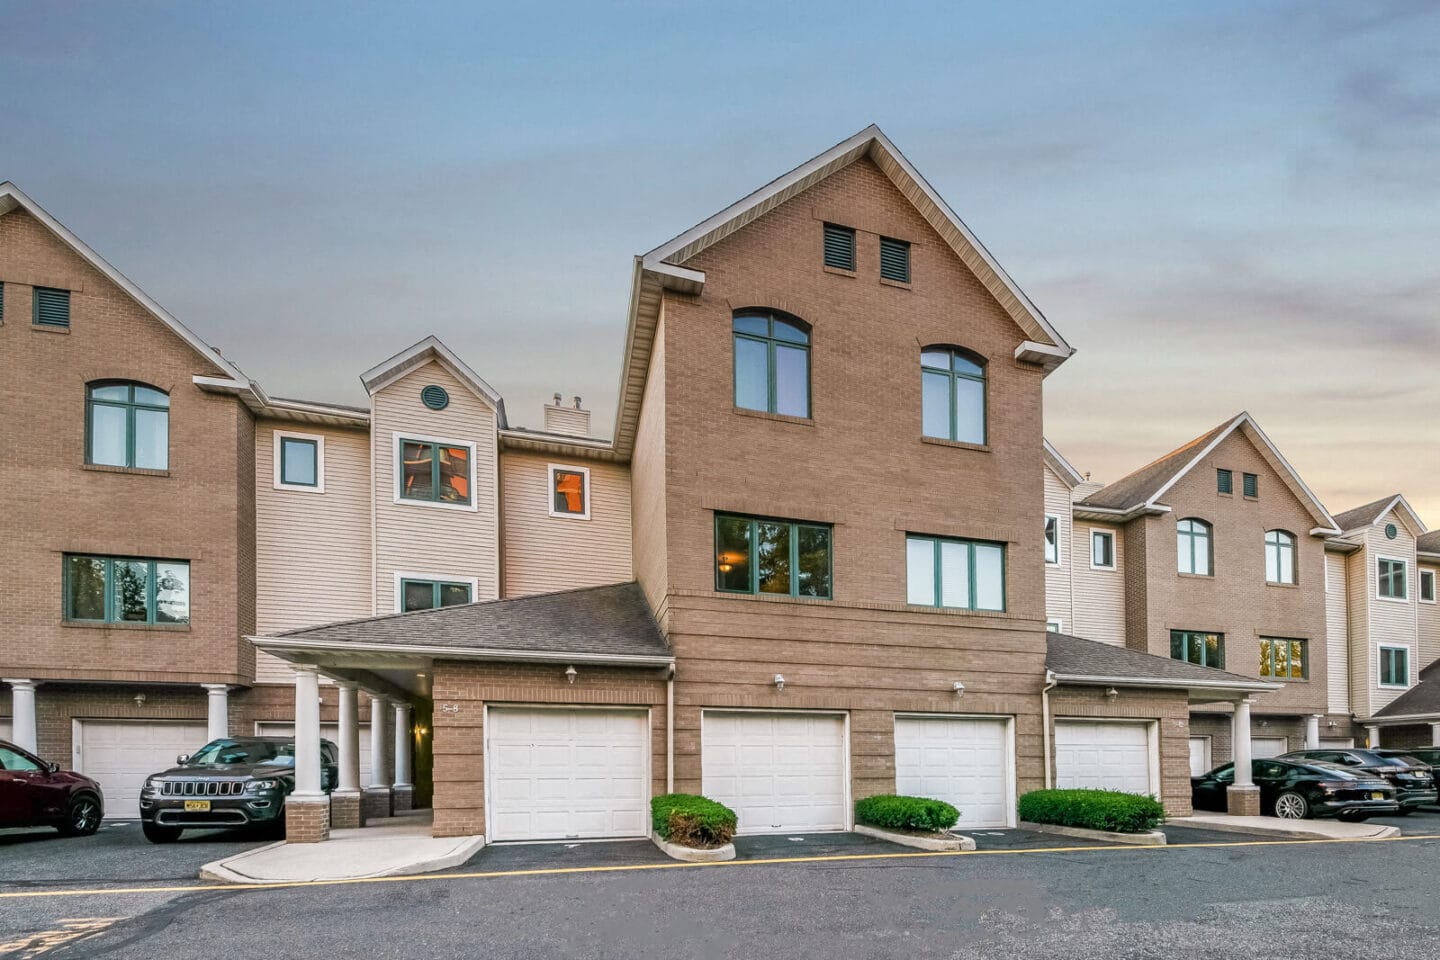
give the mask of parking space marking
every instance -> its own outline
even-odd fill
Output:
[[[100,933],[125,918],[119,917],[83,918],[58,920],[58,929],[33,933],[0,944],[0,956],[17,958],[15,960],[30,960],[61,947]]]
[[[290,881],[255,884],[199,884],[176,886],[126,887],[11,891],[0,892],[0,900],[78,896],[131,895],[225,891],[239,892],[388,883],[612,873],[679,869],[718,868],[786,864],[924,859],[1047,854],[1172,851],[1189,849],[1374,844],[1440,840],[1440,834],[1372,838],[1295,839],[1203,842],[1145,846],[1129,844],[951,851],[929,851],[799,856],[700,863],[680,862],[574,867],[561,867],[403,875],[365,878],[306,881]]]

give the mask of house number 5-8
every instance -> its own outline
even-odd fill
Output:
[[[458,714],[460,711],[460,705],[453,703],[445,703],[440,705],[441,712],[449,714]]]

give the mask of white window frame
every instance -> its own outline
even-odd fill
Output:
[[[1116,533],[1113,529],[1095,528],[1089,528],[1089,551],[1090,569],[1097,570],[1114,571],[1118,569],[1118,554]],[[1108,565],[1096,565],[1095,560],[1094,540],[1097,535],[1108,537],[1111,543],[1110,553],[1112,562]]]
[[[1384,602],[1407,604],[1410,602],[1411,586],[1410,563],[1408,559],[1393,556],[1377,554],[1374,558],[1375,564],[1371,569],[1375,575],[1372,584],[1375,599]],[[1381,595],[1379,587],[1380,581],[1378,565],[1380,561],[1388,561],[1401,564],[1404,571],[1404,580],[1406,592],[1405,597],[1389,597]]]
[[[1046,513],[1045,518],[1046,522],[1054,519],[1056,532],[1055,537],[1054,560],[1050,559],[1048,542],[1045,543],[1046,555],[1045,561],[1047,566],[1063,566],[1063,539],[1062,532],[1063,526],[1059,515]]]
[[[393,577],[394,612],[399,613],[403,612],[403,596],[401,590],[402,582],[407,580],[449,583],[462,583],[470,585],[472,603],[479,601],[478,592],[478,578],[444,574],[395,571]]]
[[[1063,619],[1051,618],[1046,620],[1047,632],[1064,633]],[[1049,628],[1054,627],[1053,631]]]
[[[325,439],[324,435],[288,431],[274,430],[273,435],[273,481],[274,489],[323,494],[325,489],[324,450]],[[285,438],[315,442],[317,485],[311,486],[283,482],[282,475],[282,457],[281,453],[282,443]]]
[[[1418,568],[1416,576],[1417,589],[1416,598],[1418,603],[1433,604],[1437,603],[1436,596],[1437,583],[1440,579],[1435,570],[1431,569]],[[1430,582],[1430,589],[1431,599],[1425,599],[1423,585],[1427,578]]]
[[[1378,689],[1391,690],[1409,689],[1412,685],[1410,681],[1413,661],[1413,652],[1408,644],[1386,643],[1377,644],[1376,655],[1376,685]],[[1384,683],[1381,678],[1382,676],[1381,661],[1386,650],[1398,650],[1406,652],[1406,682],[1402,684]]]
[[[551,463],[547,465],[547,508],[549,517],[571,520],[589,520],[591,516],[591,476],[589,468],[565,464]],[[554,508],[555,486],[555,474],[557,470],[567,472],[582,474],[584,486],[583,493],[583,512],[579,514],[558,511]]]
[[[392,474],[393,502],[409,507],[429,508],[467,512],[478,512],[477,465],[476,459],[477,445],[473,442],[407,432],[392,432]],[[470,502],[466,504],[455,504],[402,497],[402,444],[403,440],[408,440],[467,448],[469,452],[468,463],[468,476],[470,491]]]

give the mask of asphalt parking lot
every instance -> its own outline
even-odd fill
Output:
[[[174,844],[155,845],[145,839],[137,821],[106,821],[95,835],[88,837],[62,837],[54,829],[0,830],[0,889],[33,888],[79,883],[147,883],[195,881],[203,864],[274,840],[239,830],[189,830]]]

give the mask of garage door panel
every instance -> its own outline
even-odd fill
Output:
[[[137,722],[78,720],[74,762],[75,769],[99,781],[104,794],[106,818],[136,818],[139,814],[138,804],[140,790],[146,777],[174,766],[177,755],[193,753],[207,742],[207,727],[204,722],[166,721]]]
[[[1003,718],[897,717],[895,723],[896,761],[896,789],[899,794],[941,799],[960,810],[959,827],[1007,827],[1011,821],[1008,722]]]
[[[845,737],[843,716],[832,714],[735,713],[704,711],[702,726],[702,792],[737,811],[739,833],[750,833],[840,830],[846,826]]]
[[[1150,733],[1149,723],[1094,722],[1057,720],[1055,726],[1057,786],[1063,789],[1104,789],[1152,795]]]

